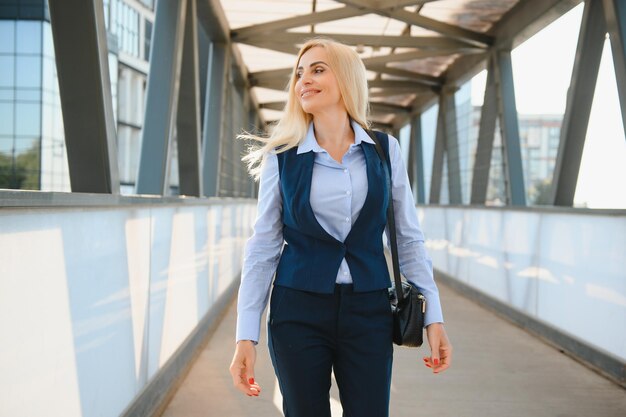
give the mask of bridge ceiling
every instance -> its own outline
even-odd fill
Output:
[[[285,89],[299,48],[307,38],[318,35],[326,35],[354,47],[367,65],[370,87],[372,121],[382,126],[396,126],[399,117],[403,119],[417,106],[433,99],[445,82],[447,70],[470,55],[483,55],[495,41],[491,31],[502,18],[513,10],[520,0],[450,0],[428,1],[386,0],[220,0],[230,31],[230,37],[239,49],[248,71],[250,84],[261,106],[261,117],[268,122],[278,118],[287,96]]]

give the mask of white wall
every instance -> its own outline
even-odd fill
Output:
[[[114,208],[0,209],[0,416],[118,416],[162,366],[196,326],[212,305],[240,273],[245,242],[250,235],[256,207],[256,201],[234,203],[224,202],[203,206],[142,206],[130,205]]]
[[[467,208],[417,207],[426,238],[426,245],[435,268],[521,311],[593,346],[626,360],[626,216],[617,214],[564,213],[560,212]]]

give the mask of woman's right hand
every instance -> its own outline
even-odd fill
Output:
[[[256,359],[256,349],[253,341],[249,340],[241,340],[236,344],[236,348],[232,362],[230,366],[230,372],[233,379],[234,386],[242,392],[249,396],[259,396],[261,391],[260,387],[256,382],[254,378],[254,367]]]

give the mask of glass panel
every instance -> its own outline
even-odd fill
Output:
[[[15,83],[14,76],[14,55],[0,55],[0,87],[14,87]]]
[[[605,39],[604,47],[589,121],[574,200],[575,207],[603,208],[626,209],[626,188],[623,183],[626,176],[626,145],[625,134],[621,114],[611,48],[609,39]]]
[[[0,101],[13,101],[15,96],[13,88],[0,88]]]
[[[0,20],[0,39],[3,39],[0,43],[0,53],[14,53],[15,49],[15,41],[14,36],[15,26],[15,22],[10,20]]]
[[[19,102],[15,104],[16,125],[15,128],[15,135],[38,136],[41,134],[41,105],[38,103],[19,103]]]
[[[47,91],[54,91],[56,86],[57,81],[55,72],[56,70],[55,63],[54,59],[49,58],[45,56],[43,60],[42,73],[42,81],[43,83],[42,88]]]
[[[13,145],[14,139],[11,137],[4,136],[0,136],[0,159],[1,161],[3,157],[12,157],[13,149]]]
[[[41,54],[41,45],[42,35],[41,31],[42,23],[37,21],[17,21],[17,53],[28,54]]]
[[[41,87],[41,58],[38,56],[16,56],[16,87],[28,87],[37,88]]]
[[[15,175],[16,187],[20,189],[39,190],[40,155],[40,150],[39,148],[40,138],[29,138],[27,139],[16,139]]]
[[[144,59],[149,62],[149,57],[151,44],[152,32],[152,24],[149,20],[145,20],[144,29]]]
[[[457,118],[457,130],[459,149],[462,196],[463,204],[469,204],[471,196],[471,192],[473,173],[475,162],[476,150],[478,139],[481,111],[481,107],[484,96],[486,76],[486,71],[483,71],[464,84],[455,94]]]
[[[506,205],[506,185],[504,167],[503,149],[501,137],[501,132],[498,119],[496,119],[496,124],[489,176],[486,199],[486,205],[497,206],[501,206]]]
[[[43,55],[50,58],[54,59],[55,56],[54,49],[53,39],[51,31],[51,27],[50,23],[44,21],[43,26]]]
[[[41,99],[41,90],[37,89],[17,89],[16,92],[16,100],[21,101],[32,101],[39,102]]]
[[[14,170],[13,167],[13,142],[14,142],[12,138],[0,137],[0,189],[7,189],[14,188],[13,175]]]
[[[14,106],[13,102],[0,102],[0,135],[14,135]]]
[[[53,136],[54,134],[52,118],[54,117],[54,106],[50,104],[45,104],[45,102],[42,106],[42,136]]]

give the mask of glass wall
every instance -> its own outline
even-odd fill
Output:
[[[0,36],[3,40],[0,44],[0,188],[25,189],[39,189],[41,180],[40,173],[42,118],[42,58],[42,31],[43,23],[39,21],[26,21],[0,20]]]

